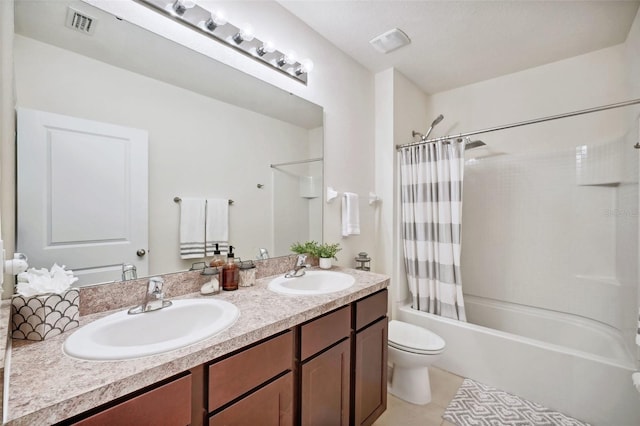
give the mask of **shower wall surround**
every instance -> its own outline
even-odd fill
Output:
[[[631,342],[634,328],[633,317],[628,316],[634,311],[635,299],[632,286],[623,283],[636,282],[635,263],[627,264],[618,260],[618,253],[637,253],[637,213],[638,194],[637,161],[624,161],[624,152],[630,148],[623,139],[608,144],[592,146],[584,145],[566,153],[501,155],[466,162],[465,197],[463,211],[463,240],[462,269],[465,294],[577,315],[606,324],[625,333],[625,342]],[[484,325],[483,318],[475,318],[471,309],[468,320]]]
[[[632,359],[632,338],[638,299],[638,190],[637,153],[630,142],[638,137],[637,122],[640,106],[628,107],[488,134],[479,136],[488,146],[467,152],[463,212],[462,282],[465,294],[590,318],[618,337]],[[639,96],[629,87],[640,83],[640,74],[632,72],[630,63],[640,41],[640,36],[632,31],[626,43],[513,74],[429,96],[429,117],[441,114],[457,119],[446,132],[452,134],[617,102]],[[473,312],[469,312],[469,321],[474,323]]]

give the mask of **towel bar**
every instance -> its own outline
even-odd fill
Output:
[[[326,202],[329,203],[334,199],[338,197],[339,193],[332,187],[328,186],[327,189]],[[369,192],[368,197],[368,201],[369,205],[372,205],[381,201],[381,199],[377,194],[373,192]]]
[[[179,197],[177,196],[172,200],[176,203],[178,203],[182,201],[183,200]],[[229,199],[228,203],[230,204],[228,205],[233,205],[235,200]]]

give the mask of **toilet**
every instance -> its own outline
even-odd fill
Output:
[[[426,329],[415,325],[395,320],[390,320],[388,328],[388,359],[391,369],[389,375],[388,392],[401,399],[414,404],[423,405],[431,402],[431,393],[428,366],[438,359],[440,355],[445,349],[446,343],[441,337]]]

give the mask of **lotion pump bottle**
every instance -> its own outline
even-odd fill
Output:
[[[222,271],[222,289],[226,291],[232,291],[238,289],[239,281],[239,270],[238,266],[235,262],[233,251],[234,246],[229,246],[229,251],[227,257],[227,263],[223,266]]]
[[[218,242],[215,245],[214,256],[212,260],[210,262],[210,267],[220,267],[224,266],[226,262],[224,260],[220,253],[219,246]]]

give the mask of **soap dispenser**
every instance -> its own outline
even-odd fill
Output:
[[[221,276],[222,280],[221,284],[223,290],[228,291],[238,290],[239,280],[239,270],[238,266],[235,262],[234,254],[233,251],[234,247],[229,245],[229,251],[227,257],[227,262],[222,268],[222,272]]]
[[[215,268],[224,266],[226,262],[223,258],[219,249],[219,245],[217,242],[215,245],[214,256],[212,260],[210,262],[210,267],[215,267]]]

